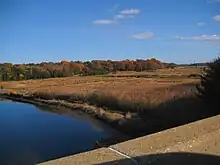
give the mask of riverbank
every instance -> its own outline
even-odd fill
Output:
[[[2,92],[2,97],[12,100],[22,102],[33,104],[37,106],[45,106],[52,107],[52,111],[53,110],[60,107],[64,107],[73,110],[79,110],[89,115],[94,118],[98,119],[104,123],[130,137],[134,138],[148,134],[154,133],[166,129],[181,125],[207,117],[207,111],[202,108],[200,100],[196,98],[192,89],[196,86],[192,84],[188,84],[180,86],[174,86],[168,89],[169,88],[164,89],[166,92],[164,93],[174,96],[170,100],[161,104],[158,103],[156,106],[152,106],[149,103],[140,101],[138,102],[126,100],[120,100],[110,95],[106,95],[99,93],[93,93],[86,95],[82,95],[74,93],[68,94],[61,94],[53,92],[37,92],[19,91],[9,90],[3,94]],[[158,89],[153,93],[160,95],[164,94],[162,89]],[[183,91],[185,92],[180,96],[172,92],[174,91],[178,92]],[[59,110],[55,112],[59,114]]]
[[[64,107],[74,111],[79,110],[91,116],[92,118],[97,119],[131,138],[134,138],[158,132],[167,129],[185,124],[211,116],[210,112],[205,109],[200,99],[196,98],[196,81],[190,82],[193,80],[180,80],[180,82],[164,82],[159,82],[162,80],[136,79],[121,79],[117,79],[94,77],[88,78],[73,78],[23,81],[9,82],[4,85],[4,91],[3,97],[11,100],[33,104],[40,106],[45,106],[52,107],[51,110],[58,110],[54,113],[60,113],[59,107]],[[119,138],[120,140],[124,138]]]

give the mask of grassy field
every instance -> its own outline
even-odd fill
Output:
[[[150,72],[150,71],[141,72],[127,71],[123,71],[119,72],[116,74],[114,75],[116,76],[129,75],[127,76],[136,75],[185,75],[196,74],[201,73],[204,68],[205,67],[185,67],[187,68],[181,67],[177,67],[173,69],[161,69],[154,71]]]
[[[91,105],[96,105],[97,107],[101,107],[109,112],[120,113],[127,115],[127,118],[132,119],[132,114],[139,114],[139,118],[142,118],[142,122],[134,120],[124,127],[126,127],[137,132],[152,132],[177,125],[183,124],[203,117],[200,103],[198,103],[198,99],[195,97],[196,85],[200,79],[190,78],[186,77],[191,74],[200,74],[203,70],[200,68],[177,68],[175,69],[165,69],[152,72],[120,72],[115,75],[130,75],[122,77],[95,76],[89,76],[83,77],[77,76],[65,78],[59,78],[36,80],[19,81],[1,82],[1,85],[7,90],[19,91],[23,90],[27,91],[38,96],[49,96],[53,98],[72,101],[73,102],[85,102]],[[184,77],[169,78],[169,77],[164,78],[156,77],[155,78],[129,77],[136,74],[151,74],[164,75],[162,74],[176,75],[180,74]]]
[[[101,95],[114,97],[119,100],[125,102],[138,102],[145,103],[149,105],[156,105],[162,103],[171,99],[175,97],[181,97],[191,92],[193,85],[198,82],[198,79],[188,78],[145,78],[123,77],[89,76],[85,77],[75,76],[74,77],[62,78],[58,78],[38,80],[16,81],[6,82],[2,82],[4,89],[15,90],[26,90],[30,93],[39,93],[44,92],[48,93],[65,94],[70,94],[87,95],[95,93]],[[187,69],[180,69],[172,70],[172,74],[181,74],[199,73],[201,69],[197,69],[197,72],[193,67],[193,71],[191,72]],[[127,74],[129,75],[146,74],[153,72],[139,72],[141,73],[133,72],[124,72],[115,75]],[[165,73],[167,74],[170,71],[168,70],[160,70],[153,73],[159,75]],[[188,85],[185,84],[192,84]]]

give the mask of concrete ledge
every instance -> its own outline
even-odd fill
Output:
[[[100,149],[94,150],[90,152],[87,152],[79,154],[54,160],[40,164],[41,165],[86,165],[97,164],[101,164],[119,160],[126,158],[106,148],[102,148]],[[124,160],[122,164],[120,165],[134,165],[134,163],[132,161],[128,160]]]
[[[121,152],[125,153],[131,157],[137,157],[160,153],[181,152],[193,152],[205,154],[209,154],[220,155],[220,115],[213,117],[202,120],[185,125],[177,127],[157,133],[147,136],[142,137],[111,146],[113,148]],[[142,159],[138,161],[145,164],[148,162]]]
[[[192,157],[201,158],[205,159],[199,163],[204,163],[208,160],[209,164],[220,164],[220,115],[217,116],[202,120],[182,126],[174,128],[150,135],[142,137],[132,140],[117,144],[109,147],[118,152],[113,151],[108,148],[103,148],[96,150],[67,157],[52,161],[47,162],[40,165],[64,165],[68,165],[72,164],[81,165],[100,164],[104,165],[111,164],[134,164],[136,163],[127,157],[130,157],[134,159],[140,164],[161,164],[165,161],[164,156],[157,156],[160,154],[171,155],[171,153],[176,153],[178,159],[175,160],[177,164],[182,164],[179,162],[180,158],[185,162],[189,157],[190,153],[197,153],[196,156],[191,154]],[[215,155],[217,156],[212,158],[213,162],[210,162],[210,157],[198,155],[199,154],[204,154]],[[187,152],[189,154],[180,154],[183,152]],[[155,160],[155,156],[151,155],[157,155]]]

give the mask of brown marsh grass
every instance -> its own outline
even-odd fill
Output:
[[[0,83],[4,86],[4,89],[16,90],[17,91],[22,90],[26,90],[30,93],[44,93],[56,95],[72,95],[72,101],[79,101],[83,98],[89,102],[89,103],[117,110],[130,111],[141,111],[147,108],[153,107],[173,99],[177,99],[191,94],[195,92],[195,85],[198,81],[198,79],[188,78],[145,78],[123,77],[115,77],[87,76],[85,77],[75,76],[73,77],[48,79],[36,80],[16,81],[4,82]],[[184,69],[171,69],[173,74],[186,73],[184,74],[195,73],[200,73],[201,69],[197,68]],[[171,73],[170,69],[163,69],[155,72],[159,74],[166,73]],[[127,74],[133,74],[133,72],[127,72]],[[139,72],[142,74],[145,72]]]

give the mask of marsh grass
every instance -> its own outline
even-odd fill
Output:
[[[129,113],[127,112],[137,113],[141,113],[147,111],[151,111],[156,108],[160,105],[162,107],[167,102],[177,100],[184,97],[193,96],[195,92],[196,88],[196,84],[192,83],[192,84],[177,85],[165,88],[159,88],[144,95],[136,93],[137,95],[140,99],[134,99],[133,100],[134,96],[130,96],[126,94],[124,95],[116,96],[118,95],[112,95],[111,93],[103,92],[95,92],[84,94],[72,93],[66,94],[51,92],[39,92],[33,93],[33,97],[40,98],[48,100],[65,100],[69,102],[88,103],[86,104],[94,105],[98,107],[101,107],[106,110],[114,112]],[[143,96],[142,98],[140,97]]]

